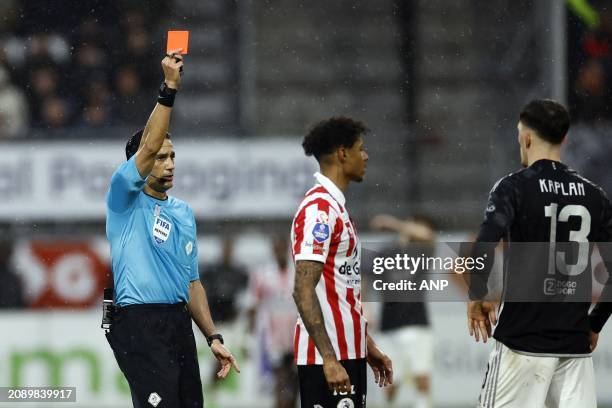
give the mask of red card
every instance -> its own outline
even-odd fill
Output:
[[[167,38],[167,52],[181,48],[180,54],[184,55],[188,54],[188,49],[189,31],[168,31]]]

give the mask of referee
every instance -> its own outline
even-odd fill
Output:
[[[192,324],[193,319],[207,340],[212,352],[222,366],[217,375],[221,378],[226,377],[232,366],[239,372],[239,367],[234,357],[224,345],[222,336],[217,333],[211,317],[206,295],[198,275],[198,264],[196,226],[192,210],[188,204],[166,193],[173,185],[175,155],[172,142],[167,132],[174,99],[180,84],[180,75],[183,59],[178,49],[165,57],[161,62],[165,78],[159,92],[157,103],[144,129],[134,134],[128,141],[126,147],[127,160],[113,174],[106,200],[107,208],[106,231],[110,244],[114,282],[114,296],[117,307],[110,330],[106,335],[117,361],[129,384],[134,407],[203,407],[203,396]]]

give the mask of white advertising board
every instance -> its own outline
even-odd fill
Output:
[[[304,156],[299,139],[220,140],[214,141],[175,140],[176,162],[174,186],[170,193],[189,202],[197,216],[209,219],[245,217],[291,217],[301,196],[314,182],[312,175],[316,169],[316,162]],[[112,173],[125,158],[123,140],[86,142],[72,141],[3,144],[4,169],[0,174],[0,193],[4,199],[0,203],[0,220],[58,219],[62,220],[103,219],[105,215],[105,196]]]

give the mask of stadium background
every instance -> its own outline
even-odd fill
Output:
[[[310,186],[314,163],[302,156],[300,141],[309,123],[334,115],[349,115],[366,122],[372,130],[366,141],[370,158],[366,182],[350,190],[348,202],[364,239],[374,237],[367,224],[375,214],[387,213],[402,217],[419,212],[433,216],[440,228],[440,240],[463,240],[478,227],[487,193],[493,182],[519,166],[515,127],[520,106],[533,97],[553,97],[569,103],[574,121],[564,159],[612,193],[610,124],[612,15],[605,1],[444,0],[310,1],[270,0],[78,1],[3,0],[0,4],[0,133],[3,163],[0,180],[0,385],[77,385],[78,407],[129,406],[129,394],[99,327],[101,289],[109,281],[108,248],[104,235],[104,195],[111,172],[122,159],[125,139],[144,123],[154,103],[167,28],[191,30],[190,51],[171,126],[177,152],[176,194],[194,206],[198,220],[201,266],[205,286],[207,270],[225,270],[222,281],[238,283],[216,293],[238,311],[248,272],[271,259],[270,236],[289,229],[290,219],[302,193]],[[436,346],[432,388],[436,406],[473,407],[482,379],[489,346],[474,345],[465,330],[463,304],[431,304]],[[202,375],[208,407],[270,406],[270,394],[253,354],[259,342],[255,334],[245,334],[243,315],[230,313],[222,325],[228,343],[239,356],[245,372],[212,389],[210,378],[210,357],[200,337]],[[600,403],[612,407],[612,346],[605,331],[595,358]],[[230,241],[234,247],[230,268],[219,262]],[[372,384],[370,406],[383,406]],[[223,307],[212,304],[213,316]]]

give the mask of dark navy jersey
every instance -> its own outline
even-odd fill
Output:
[[[476,250],[491,253],[492,246],[503,238],[507,245],[504,261],[504,290],[494,337],[508,347],[520,352],[554,355],[588,355],[590,351],[589,335],[591,328],[588,314],[592,289],[590,257],[594,242],[609,242],[612,235],[612,206],[603,190],[560,162],[540,159],[527,168],[504,177],[495,184],[489,196],[484,219],[477,238]],[[470,287],[470,297],[480,299],[486,294],[486,281],[473,278]],[[600,306],[596,312],[598,324],[603,324],[609,315],[607,307]]]
[[[381,312],[381,324],[380,328],[382,332],[386,332],[410,326],[418,326],[425,327],[429,326],[429,319],[424,296],[419,290],[415,295],[410,297],[410,301],[405,301],[401,302],[384,300]],[[383,256],[389,256],[393,257],[396,254],[406,254],[412,257],[420,257],[418,256],[431,257],[434,255],[434,245],[423,243],[411,243],[408,248],[400,247],[394,247],[384,251]],[[418,268],[415,272],[411,280],[415,282],[419,285],[422,280],[426,278],[426,271]],[[403,273],[397,273],[396,279],[400,279]],[[392,276],[394,271],[388,272]]]

